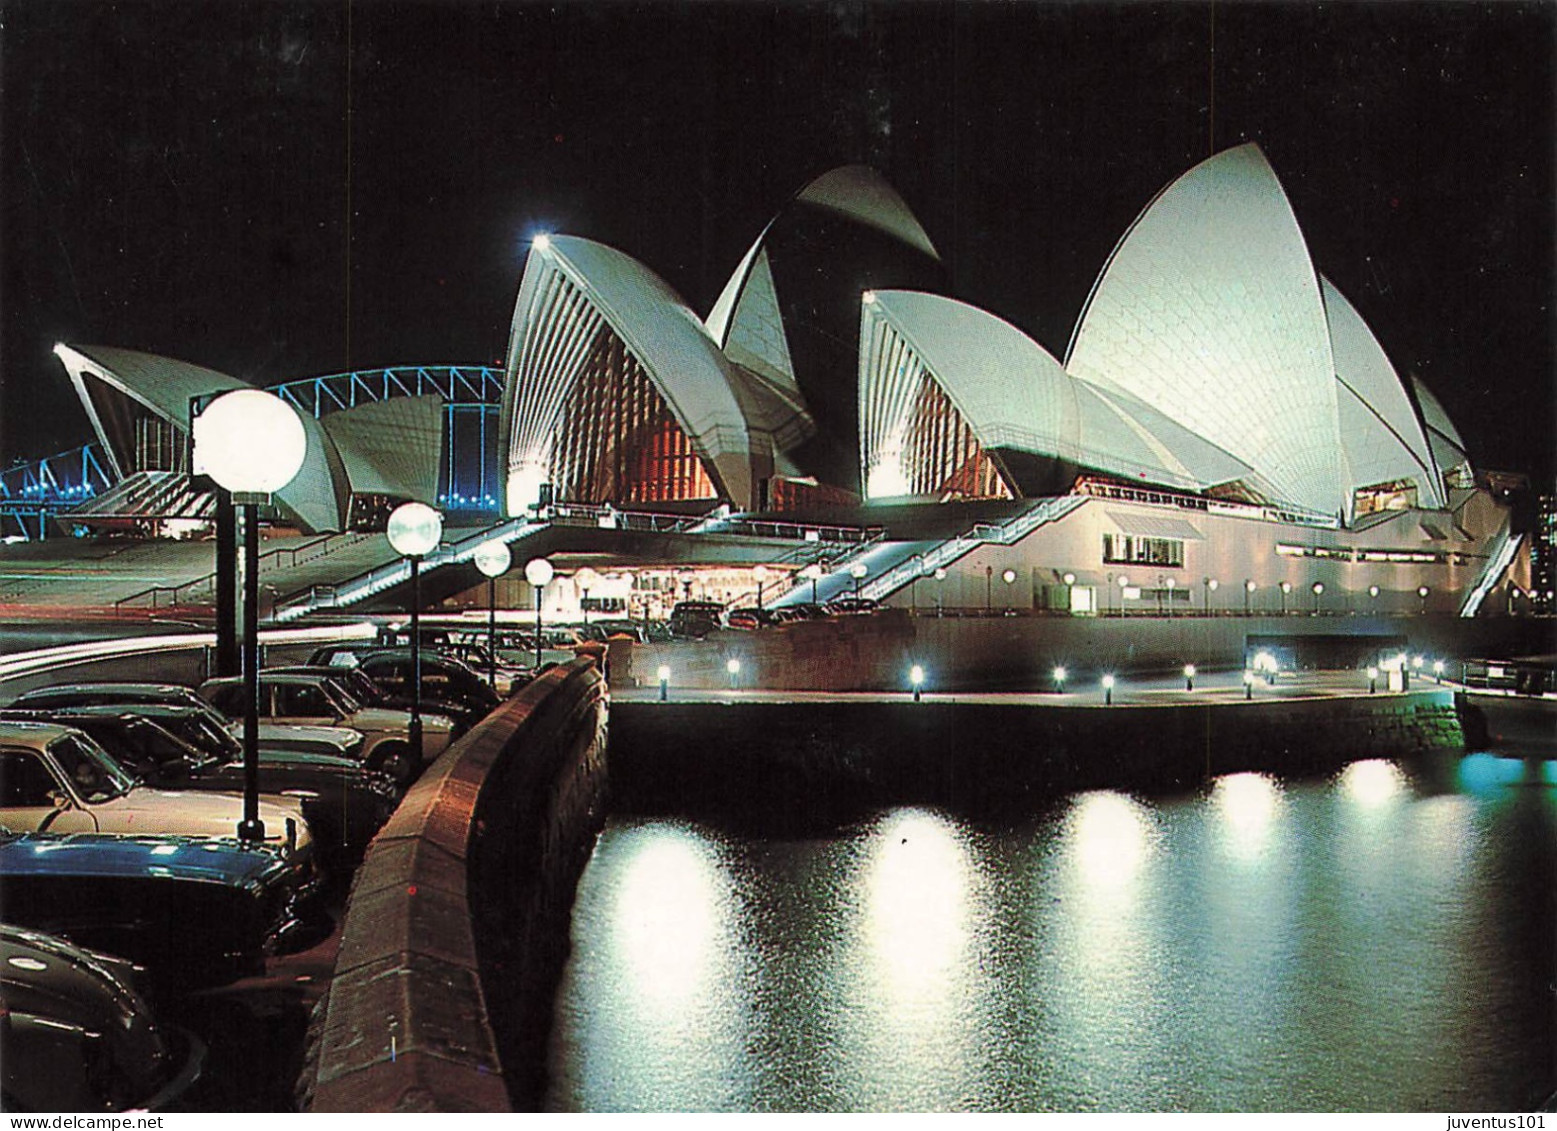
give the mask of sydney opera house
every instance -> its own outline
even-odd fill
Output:
[[[885,602],[914,602],[924,577],[946,605],[1061,608],[1080,613],[1131,609],[1430,611],[1467,616],[1500,611],[1493,587],[1528,583],[1528,545],[1469,461],[1459,433],[1427,386],[1398,372],[1362,315],[1313,261],[1289,199],[1259,147],[1250,143],[1218,154],[1178,177],[1145,206],[1103,265],[1062,356],[1000,316],[948,296],[937,248],[900,196],[870,169],[849,166],[824,175],[799,192],[756,239],[705,318],[629,253],[574,235],[536,236],[519,287],[504,367],[464,393],[403,387],[304,413],[311,441],[305,471],[277,500],[278,519],[305,531],[367,529],[400,499],[461,504],[483,523],[543,516],[556,504],[764,515],[881,527],[870,550],[827,563]],[[187,473],[186,430],[201,397],[243,384],[207,369],[123,350],[63,345],[58,350],[125,498],[138,476],[142,512],[201,520],[209,505]],[[457,452],[479,442],[482,486],[469,494],[454,485]],[[457,429],[458,406],[481,406],[476,438]]]

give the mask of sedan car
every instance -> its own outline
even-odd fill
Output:
[[[156,1111],[174,1101],[198,1078],[204,1062],[204,1046],[181,1031],[160,1030],[133,984],[134,968],[124,960],[83,949],[53,935],[0,924],[0,1108],[7,1112],[38,1111],[112,1112],[129,1110]]]
[[[421,687],[423,708],[446,714],[467,729],[482,719],[501,703],[501,699],[482,675],[454,656],[432,651],[423,651],[421,658]],[[333,646],[319,649],[310,659],[310,665],[337,671],[353,670],[369,678],[381,693],[380,705],[409,708],[415,679],[412,654],[409,648],[383,649],[363,649]]]
[[[58,685],[34,689],[18,697],[10,706],[32,708],[156,703],[188,706],[210,711],[210,705],[193,690],[182,685],[121,682],[93,682]],[[364,737],[360,732],[342,726],[312,726],[272,723],[261,719],[259,727],[259,740],[262,748],[336,755],[361,760]],[[214,717],[236,735],[242,723],[232,723],[218,713]]]
[[[176,793],[140,785],[88,736],[77,730],[52,724],[0,721],[0,823],[13,830],[107,833],[125,835],[161,833],[210,837],[233,837],[243,814],[243,798],[232,794]],[[296,800],[262,797],[258,808],[268,843],[285,849],[288,855],[312,856],[312,835]]]
[[[0,827],[0,903],[8,923],[64,936],[78,945],[123,956],[146,969],[148,981],[181,988],[215,984],[263,971],[266,957],[308,937],[319,881],[311,861],[271,846],[210,838],[18,833]]]
[[[259,672],[260,718],[282,723],[343,725],[364,733],[364,763],[373,769],[385,769],[403,783],[413,779],[450,744],[455,727],[451,719],[435,713],[422,714],[423,736],[421,759],[414,758],[409,741],[409,713],[403,710],[365,705],[325,673]],[[233,720],[243,715],[243,681],[235,676],[208,680],[199,689],[200,695]]]
[[[0,711],[0,720],[51,722],[86,732],[138,780],[162,789],[234,793],[246,788],[241,745],[227,730],[211,723],[202,710],[151,704],[25,712],[10,708]],[[328,872],[346,872],[360,861],[370,839],[394,811],[400,793],[390,775],[368,769],[350,759],[261,749],[258,778],[261,792],[296,800],[314,835],[315,843]]]

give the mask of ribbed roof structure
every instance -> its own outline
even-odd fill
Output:
[[[1349,506],[1338,455],[1335,368],[1318,278],[1285,193],[1259,148],[1251,143],[1216,155],[1174,181],[1142,212],[1115,249],[1096,284],[1076,330],[1065,364],[1074,376],[1133,395],[1261,472],[1277,502],[1332,515]]]

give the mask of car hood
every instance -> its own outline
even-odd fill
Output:
[[[258,728],[258,735],[260,744],[294,749],[296,744],[304,744],[310,747],[334,749],[345,754],[358,746],[362,739],[361,733],[349,727],[341,726],[318,726],[272,723],[261,721]],[[237,721],[230,725],[231,731],[241,739],[243,722]]]
[[[0,872],[7,876],[81,876],[141,878],[154,875],[243,886],[260,883],[271,873],[286,867],[275,848],[244,845],[235,840],[185,836],[121,836],[91,833],[53,834],[12,834],[0,841]]]
[[[382,707],[365,707],[350,717],[349,726],[366,731],[405,731],[409,725],[410,715],[408,711]],[[424,734],[442,733],[449,734],[453,729],[453,721],[439,714],[423,712],[422,719]]]
[[[88,807],[101,832],[122,834],[163,833],[191,836],[232,837],[243,814],[243,800],[239,794],[168,791],[138,785],[122,797]],[[298,847],[309,845],[312,837],[296,801],[262,797],[259,802],[259,817],[265,826],[267,843],[280,844],[286,837],[286,819],[296,821]]]

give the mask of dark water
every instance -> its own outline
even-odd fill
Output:
[[[562,1110],[1508,1110],[1540,1104],[1555,1086],[1557,763],[1476,756],[1425,763],[1356,762],[1332,779],[1292,782],[1252,773],[1221,778],[1199,796],[1151,799],[1100,791],[1059,799],[1045,813],[996,824],[913,807],[885,811],[817,838],[781,839],[679,819],[614,818],[583,877],[574,914],[574,951],[559,995],[549,1105]]]

